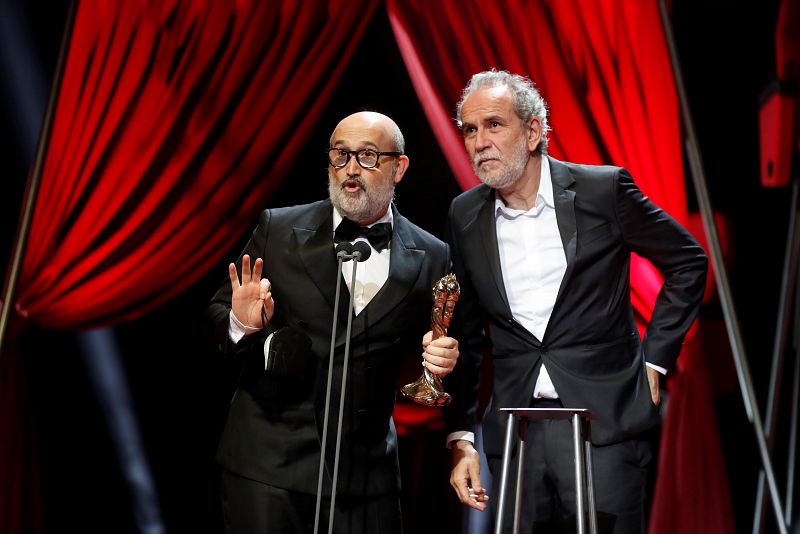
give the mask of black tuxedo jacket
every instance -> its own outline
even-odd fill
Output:
[[[258,225],[242,254],[264,259],[263,276],[270,280],[276,309],[268,330],[242,340],[235,347],[228,336],[231,285],[226,279],[207,309],[215,344],[228,355],[243,355],[245,364],[240,384],[233,398],[217,454],[218,462],[234,473],[275,486],[311,494],[316,494],[335,291],[339,275],[333,241],[333,207],[328,199],[313,204],[262,211]],[[357,496],[383,494],[399,488],[399,474],[394,424],[391,418],[397,391],[398,375],[402,358],[420,359],[422,335],[429,330],[433,284],[450,270],[448,246],[408,221],[392,206],[394,216],[389,275],[386,284],[353,322],[337,494]],[[342,280],[334,361],[334,381],[328,427],[325,494],[329,494],[332,477],[349,297],[347,287]],[[276,357],[289,364],[290,371],[264,371],[263,347],[266,336],[274,331],[278,335],[291,331],[288,343],[278,344]]]
[[[482,184],[453,199],[449,215],[447,232],[456,274],[462,286],[462,296],[457,306],[450,334],[460,340],[461,358],[455,372],[445,380],[446,389],[454,395],[454,404],[445,412],[448,431],[473,430],[476,413],[478,385],[484,328],[488,328],[493,376],[493,393],[483,421],[485,452],[490,455],[501,454],[504,423],[497,410],[503,407],[529,407],[542,361],[565,407],[589,408],[597,418],[591,423],[594,444],[615,443],[658,424],[659,412],[651,401],[644,360],[668,369],[673,368],[686,333],[695,317],[703,294],[708,260],[695,240],[678,223],[641,193],[625,169],[569,164],[549,158],[557,222],[568,265],[549,322],[541,341],[512,318],[501,271],[495,225],[495,191]],[[639,337],[630,300],[630,252],[646,257],[665,277],[643,343]]]

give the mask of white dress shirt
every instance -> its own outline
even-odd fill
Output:
[[[372,253],[366,261],[359,262],[356,274],[356,287],[353,293],[353,305],[356,316],[362,311],[383,286],[388,279],[391,243],[379,253],[372,247]],[[349,289],[352,293],[351,283],[354,261],[343,262],[342,275]],[[393,215],[390,208],[385,215],[373,224],[388,222],[393,225]],[[343,219],[336,209],[334,209],[333,218],[333,228],[335,229]],[[352,242],[361,241],[369,242],[366,238],[358,237]]]
[[[554,306],[558,291],[567,266],[565,254],[557,224],[548,158],[542,157],[540,182],[534,206],[527,211],[508,208],[496,194],[495,209],[495,222],[502,277],[513,318],[541,341]],[[559,398],[543,363],[532,395],[537,398]],[[473,432],[460,431],[449,434],[447,438],[448,447],[455,440],[463,439],[474,443]]]
[[[541,341],[546,330],[567,265],[566,258],[557,223],[552,185],[548,158],[542,157],[540,181],[534,206],[527,211],[508,208],[497,195],[495,212],[498,249],[503,280],[513,318]],[[559,398],[543,363],[534,390],[534,398]]]

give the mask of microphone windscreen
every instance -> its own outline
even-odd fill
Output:
[[[355,256],[356,261],[362,262],[367,260],[371,256],[372,249],[369,244],[365,241],[359,240],[354,243],[352,249],[354,255],[356,252],[360,253],[360,257]]]
[[[349,261],[351,258],[353,250],[353,245],[349,242],[343,241],[336,245],[335,250],[337,258],[341,258],[345,261]]]

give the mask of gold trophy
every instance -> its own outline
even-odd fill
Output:
[[[433,339],[444,336],[451,321],[454,307],[460,295],[460,287],[454,274],[448,274],[437,282],[433,289],[433,304],[431,320]],[[401,390],[404,395],[419,404],[427,406],[445,406],[450,404],[452,399],[451,395],[444,391],[441,380],[423,365],[423,373],[418,380],[410,384],[405,385]]]

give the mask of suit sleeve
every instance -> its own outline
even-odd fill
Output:
[[[645,357],[648,362],[669,369],[674,367],[680,352],[685,336],[696,317],[703,297],[708,267],[708,259],[701,247],[688,231],[641,192],[626,169],[619,169],[616,182],[616,210],[625,243],[629,249],[651,262],[662,274],[664,281],[656,300],[651,319],[647,327],[643,344]]]
[[[459,240],[460,234],[458,225],[453,216],[454,209],[451,205],[445,232],[445,241],[449,244],[453,265],[453,270],[461,289],[461,294],[455,308],[449,335],[458,340],[460,355],[459,360],[453,372],[444,379],[445,389],[454,397],[451,405],[445,408],[443,412],[446,432],[469,431],[474,433],[479,397],[482,350],[485,344],[483,313],[479,305],[474,287],[459,253]]]

